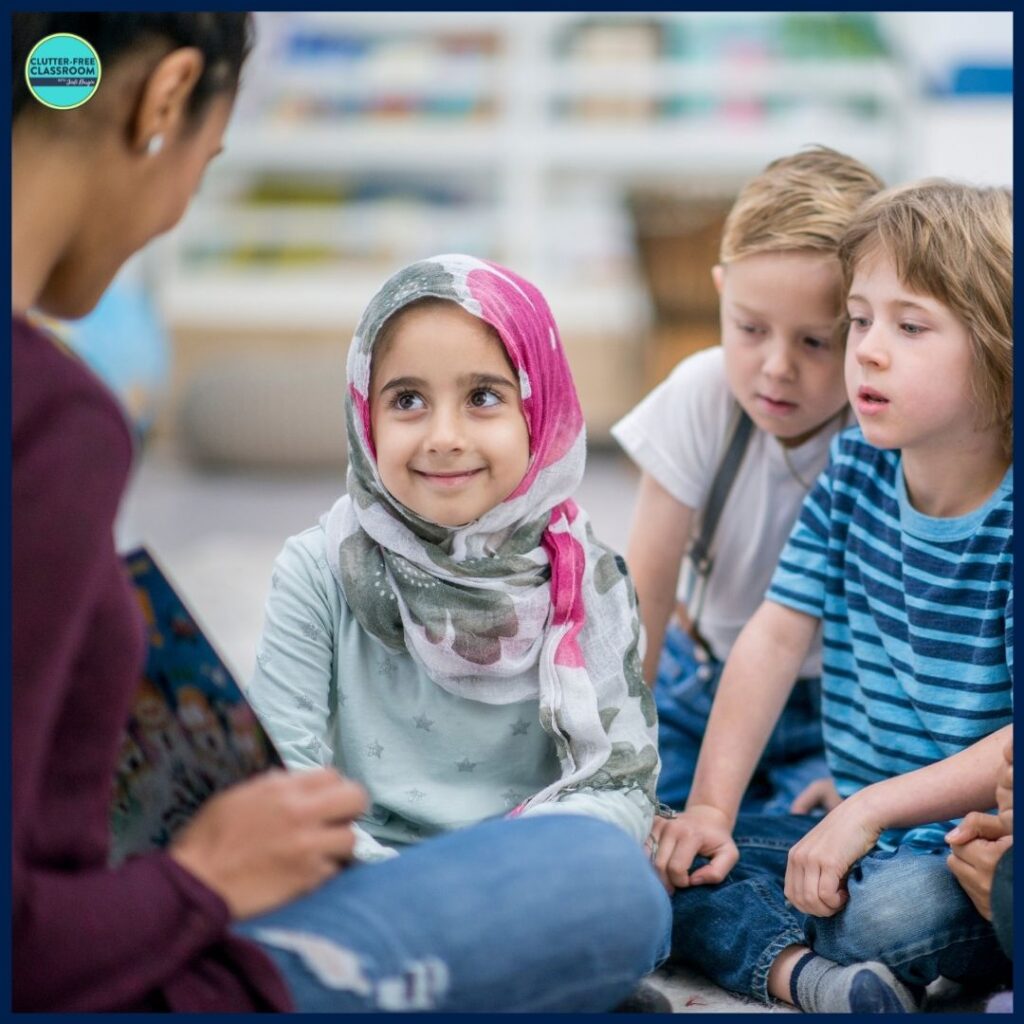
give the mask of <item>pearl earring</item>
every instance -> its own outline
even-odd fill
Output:
[[[163,147],[164,141],[163,134],[157,133],[150,138],[146,146],[146,151],[148,156],[154,156],[160,153]]]

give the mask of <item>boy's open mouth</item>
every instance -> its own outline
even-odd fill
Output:
[[[857,391],[855,404],[857,412],[864,416],[870,416],[881,413],[889,405],[889,400],[883,395],[872,388],[862,385]]]
[[[764,394],[758,393],[756,397],[764,408],[771,413],[780,414],[791,412],[797,408],[797,403],[781,399],[777,399]]]
[[[858,401],[873,405],[879,405],[888,404],[888,399],[880,393],[869,387],[863,386],[859,388],[857,395]]]

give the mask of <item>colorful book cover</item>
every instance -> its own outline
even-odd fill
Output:
[[[122,739],[111,810],[111,861],[116,864],[132,854],[164,846],[210,795],[270,767],[281,767],[281,759],[228,669],[149,552],[142,547],[123,557],[142,609],[149,639],[146,665]]]

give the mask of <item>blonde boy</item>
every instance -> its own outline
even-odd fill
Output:
[[[713,279],[720,295],[722,345],[688,358],[612,431],[643,473],[627,558],[636,583],[647,640],[645,678],[655,684],[662,763],[658,797],[680,807],[687,797],[717,678],[739,632],[759,604],[804,496],[827,460],[829,440],[850,416],[842,376],[842,341],[835,328],[842,308],[838,242],[858,206],[883,186],[879,179],[858,161],[828,148],[816,147],[774,161],[743,188],[727,219]],[[744,808],[786,811],[808,782],[826,774],[822,751],[820,715],[820,643],[808,649],[793,695],[748,793]],[[698,663],[694,642],[677,620],[670,624],[685,550],[702,522],[711,484],[741,407],[754,426],[714,537],[715,562],[700,611],[699,629],[706,646]]]
[[[995,806],[995,777],[1012,718],[1013,622],[1012,561],[1012,203],[1007,191],[931,181],[881,194],[863,206],[839,248],[848,292],[847,390],[860,425],[834,439],[830,464],[807,499],[763,603],[734,646],[717,694],[686,812],[674,821],[658,821],[657,868],[674,893],[675,954],[729,988],[767,999],[769,994],[814,1012],[915,1010],[924,986],[939,976],[980,984],[1009,970],[991,929],[947,868],[944,836],[967,811]],[[811,641],[824,622],[823,717],[827,758],[843,801],[823,819],[737,815],[741,795]],[[727,918],[737,925],[725,939],[714,926]],[[695,856],[710,859],[691,873]]]

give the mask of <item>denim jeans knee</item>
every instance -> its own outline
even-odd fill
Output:
[[[638,843],[615,826],[578,815],[552,814],[489,822],[422,842],[389,861],[348,868],[312,893],[268,914],[234,924],[234,930],[260,944],[281,970],[299,1012],[439,1011],[600,1012],[611,1009],[665,956],[671,918],[668,898]]]
[[[903,846],[894,852],[880,851],[869,854],[855,864],[847,879],[849,898],[845,907],[831,918],[808,917],[806,928],[810,944],[818,954],[842,964],[880,960],[908,984],[927,985],[940,976],[957,981],[986,982],[996,980],[1009,966],[1001,954],[992,925],[980,916],[946,864],[946,850],[925,851]]]

